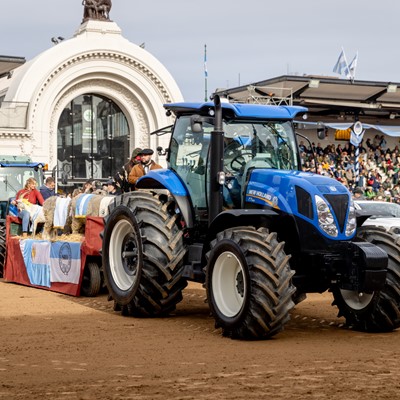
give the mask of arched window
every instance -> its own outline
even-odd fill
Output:
[[[114,176],[119,169],[129,160],[129,145],[130,137],[127,119],[119,107],[111,99],[93,94],[85,94],[76,98],[68,104],[63,111],[58,124],[57,154],[58,162],[58,173],[59,185],[64,186],[68,180],[68,186],[73,186],[82,183],[88,179],[108,179]]]

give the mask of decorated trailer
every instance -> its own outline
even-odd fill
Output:
[[[64,235],[48,240],[42,240],[41,235],[31,236],[25,239],[21,235],[21,221],[18,217],[7,215],[6,220],[6,234],[5,238],[6,250],[6,259],[4,267],[4,279],[7,281],[75,296],[81,295],[91,297],[97,296],[103,287],[101,251],[102,243],[100,233],[104,230],[103,217],[97,216],[89,216],[85,217],[84,235]]]

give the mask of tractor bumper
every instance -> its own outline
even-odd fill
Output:
[[[342,271],[339,281],[340,287],[343,289],[356,290],[359,292],[365,292],[370,293],[383,289],[386,281],[388,258],[387,253],[377,246],[368,242],[354,242],[349,244],[353,251],[351,251],[347,252],[346,263],[347,266],[346,271]]]
[[[384,287],[386,280],[388,257],[387,253],[377,246],[367,242],[352,243],[359,248],[359,267],[361,271],[360,291],[369,292],[380,290]]]

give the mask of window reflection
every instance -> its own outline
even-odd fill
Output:
[[[68,185],[75,183],[81,183],[88,179],[107,179],[113,176],[126,162],[129,157],[129,132],[126,118],[119,107],[111,100],[101,96],[87,94],[75,98],[63,111],[59,120],[57,145],[58,149],[58,177],[61,187],[63,182],[68,181]]]

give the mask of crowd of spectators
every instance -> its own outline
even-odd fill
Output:
[[[302,167],[304,171],[316,172],[319,174],[332,177],[348,187],[351,192],[361,194],[361,198],[379,200],[400,203],[400,151],[397,145],[393,148],[388,148],[384,135],[375,135],[374,140],[368,139],[360,144],[359,149],[359,163],[358,180],[357,177],[356,168],[355,147],[348,142],[336,145],[331,143],[322,148],[321,143],[312,143],[312,148],[307,147],[302,140],[299,145],[302,162]]]

